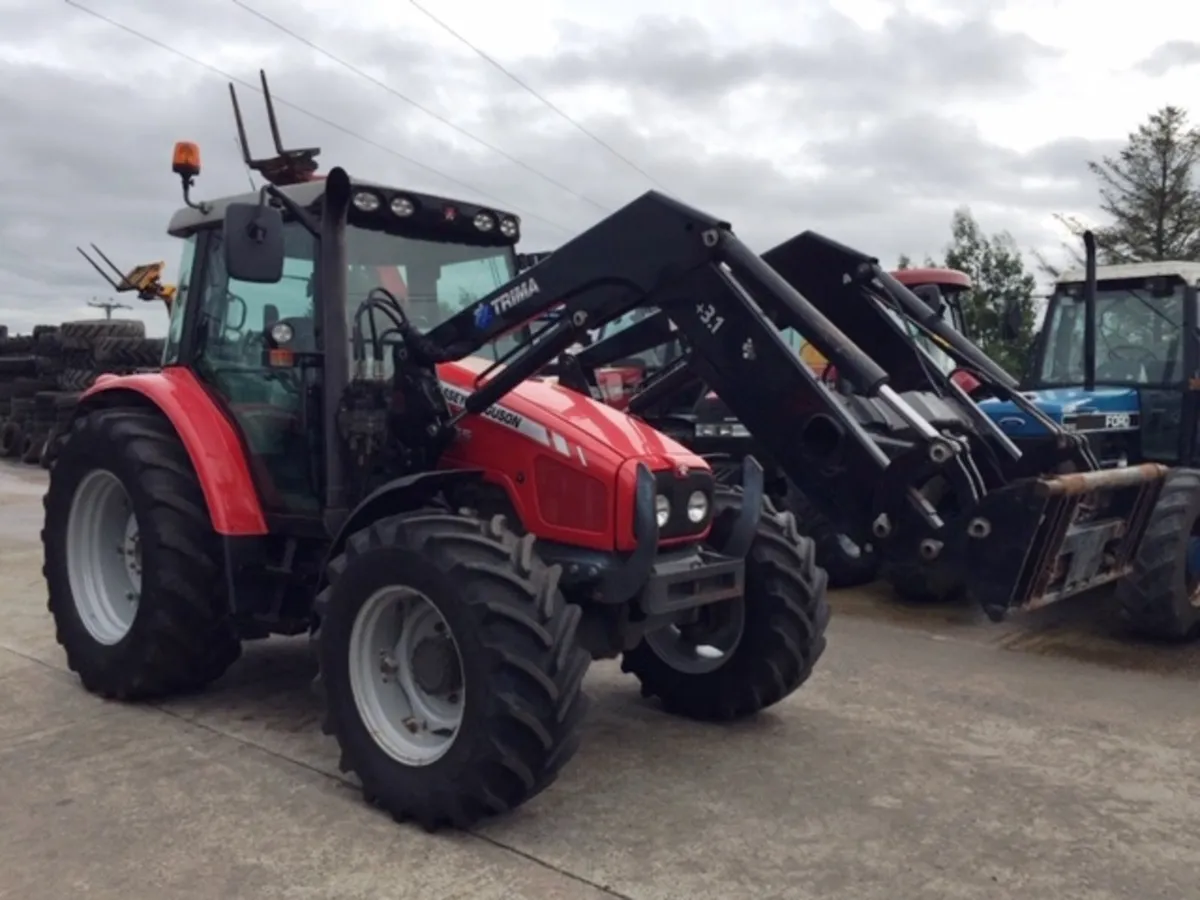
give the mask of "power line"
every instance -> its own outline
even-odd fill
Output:
[[[533,219],[568,234],[573,234],[575,230],[524,209],[492,194],[405,155],[389,147],[272,93],[273,100],[313,120],[384,152],[413,166],[426,171],[462,188],[472,194],[488,198],[528,219]],[[72,0],[63,0],[69,5],[93,17],[221,77],[256,93],[262,93],[261,88],[166,43]]]
[[[408,0],[412,6],[511,80],[583,134],[601,146],[611,154],[661,189],[668,190],[656,178],[580,123],[508,69],[415,0]]]
[[[401,92],[298,33],[282,23],[270,17],[241,0],[230,0],[233,4],[287,35],[300,42],[356,75],[383,89],[394,96],[457,132],[577,199],[587,203],[606,213],[612,209],[587,196],[580,193],[499,147],[463,128],[452,121]]]

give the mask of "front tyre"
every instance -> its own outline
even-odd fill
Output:
[[[318,598],[317,648],[326,707],[325,732],[334,735],[341,749],[341,768],[359,776],[365,797],[399,820],[414,820],[430,831],[444,825],[467,828],[483,817],[510,811],[547,787],[578,748],[586,703],[581,684],[591,658],[575,643],[580,608],[566,604],[558,588],[558,569],[545,566],[533,551],[533,537],[517,539],[498,516],[489,521],[433,509],[386,517],[349,537],[344,552],[329,565],[330,585]]]
[[[830,611],[826,597],[827,575],[816,563],[813,540],[799,534],[792,513],[776,513],[765,507],[746,561],[744,597],[697,609],[691,621],[683,621],[651,633],[622,659],[622,670],[633,674],[640,680],[643,697],[657,697],[668,712],[699,720],[726,721],[750,716],[790,695],[808,679],[825,648]],[[735,523],[741,504],[741,489],[718,486],[715,498],[716,515],[711,540],[719,547]]]
[[[1144,538],[1136,556],[1132,573],[1117,583],[1114,595],[1118,613],[1128,631],[1139,636],[1158,640],[1179,641],[1195,637],[1200,631],[1200,471],[1193,469],[1173,469],[1168,473],[1157,503],[1152,511]]]
[[[111,698],[135,700],[197,689],[218,678],[240,656],[240,645],[229,614],[220,546],[210,520],[202,490],[184,446],[168,422],[157,414],[127,408],[93,411],[76,421],[49,476],[42,539],[50,611],[70,669],[78,673],[86,690]]]

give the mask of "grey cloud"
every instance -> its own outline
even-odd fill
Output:
[[[818,103],[826,94],[780,96],[779,119],[795,123],[795,153],[773,161],[756,157],[752,138],[741,152],[714,152],[708,139],[723,120],[668,116],[636,118],[572,112],[681,199],[732,221],[742,238],[761,250],[802,229],[814,228],[889,260],[903,250],[918,256],[941,248],[953,208],[971,203],[988,228],[1011,228],[1024,243],[1046,242],[1026,212],[1081,207],[1093,193],[1084,166],[1091,144],[1059,141],[1022,155],[989,144],[974,131],[918,107],[937,100],[939,84],[964,96],[981,61],[995,60],[999,83],[1018,85],[1027,62],[1045,53],[1020,37],[998,37],[995,51],[982,49],[987,28],[979,21],[955,28],[978,37],[974,48],[957,46],[943,27],[901,16],[881,35],[857,34],[845,19],[829,17],[830,33],[817,56],[791,59],[793,75],[841,91],[842,102]],[[167,162],[173,140],[196,140],[205,154],[200,196],[244,191],[248,181],[237,154],[226,88],[221,79],[69,8],[40,4],[22,6],[22,46],[55,49],[65,58],[58,65],[0,62],[0,153],[7,163],[0,176],[0,321],[28,325],[78,316],[86,299],[105,290],[73,248],[94,240],[122,264],[165,258],[172,267],[180,249],[165,234],[166,221],[181,201]],[[286,143],[323,146],[322,165],[341,165],[362,176],[453,196],[483,200],[525,214],[525,247],[554,247],[603,213],[439,124],[227,2],[213,5],[211,14],[182,23],[163,6],[122,0],[82,0],[204,60],[220,45],[236,45],[229,71],[252,83],[262,63],[278,96],[353,132],[358,138],[280,104]],[[323,22],[296,4],[256,0],[253,5],[541,171],[614,209],[651,187],[643,178],[465,51],[435,49],[414,36]],[[701,27],[688,24],[667,57],[688,53],[702,72],[704,53],[720,57]],[[267,135],[259,96],[240,89],[255,150],[265,154]],[[550,58],[505,61],[542,90],[564,85],[542,72]],[[661,89],[646,72],[613,71],[611,80],[626,85],[643,78],[639,103],[663,104]],[[1037,196],[1019,196],[1015,186],[1031,175],[1051,179],[1056,187]],[[868,104],[873,91],[915,90],[917,101]],[[583,53],[578,33],[561,56],[569,62]],[[409,156],[452,177],[449,181],[398,157]],[[728,81],[738,69],[723,64],[710,67]],[[593,38],[619,56],[622,48],[599,34]],[[836,87],[847,76],[856,85]]]
[[[1135,67],[1149,76],[1160,77],[1175,69],[1200,64],[1200,41],[1171,40],[1159,46],[1148,56]]]
[[[618,85],[637,91],[656,92],[673,101],[707,104],[747,86],[782,85],[825,101],[866,103],[924,92],[942,97],[1008,92],[1029,85],[1031,65],[1058,52],[1024,35],[998,30],[986,17],[976,16],[948,25],[900,12],[886,19],[879,33],[866,32],[844,16],[827,11],[808,45],[775,41],[728,50],[719,48],[714,35],[695,19],[652,17],[640,18],[628,31],[615,35],[584,35],[572,29],[573,44],[551,57],[527,63],[521,71],[559,89],[588,84]]]

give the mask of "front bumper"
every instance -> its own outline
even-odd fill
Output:
[[[627,554],[602,553],[555,545],[539,545],[539,552],[545,561],[563,566],[563,587],[571,588],[572,583],[589,586],[591,599],[602,604],[621,604],[637,599],[647,615],[669,615],[743,595],[745,559],[756,534],[762,510],[764,487],[763,469],[751,455],[742,462],[742,500],[737,519],[719,547],[693,545],[679,549],[660,549],[655,505],[658,486],[652,472],[644,464],[638,467],[633,524],[638,546]]]

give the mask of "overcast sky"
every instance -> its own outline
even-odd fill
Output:
[[[1159,105],[1195,102],[1200,81],[1200,43],[1179,39],[1200,33],[1200,9],[1158,0],[1117,8],[1075,0],[896,2],[885,0],[604,0],[420,0],[421,4],[613,149],[587,136],[404,0],[77,0],[82,5],[252,85],[265,66],[280,105],[285,144],[322,147],[322,166],[340,165],[362,177],[493,204],[523,215],[526,250],[551,248],[650,187],[658,187],[732,222],[741,236],[760,250],[809,227],[891,262],[902,252],[920,258],[943,248],[953,208],[967,204],[987,231],[1010,230],[1023,247],[1055,252],[1064,234],[1053,218],[1055,211],[1095,219],[1096,189],[1084,163],[1120,146],[1125,135]],[[173,276],[178,253],[164,226],[181,199],[169,163],[173,141],[189,138],[202,147],[201,197],[245,191],[248,179],[236,147],[225,78],[59,0],[0,0],[0,321],[17,328],[89,315],[85,302],[109,293],[73,248],[93,241],[122,264],[165,259]],[[264,156],[268,141],[259,95],[241,88],[253,142]],[[156,307],[131,301],[159,334],[166,319]],[[306,40],[368,73],[375,84],[305,44]],[[459,131],[400,98],[398,92],[453,123]]]

